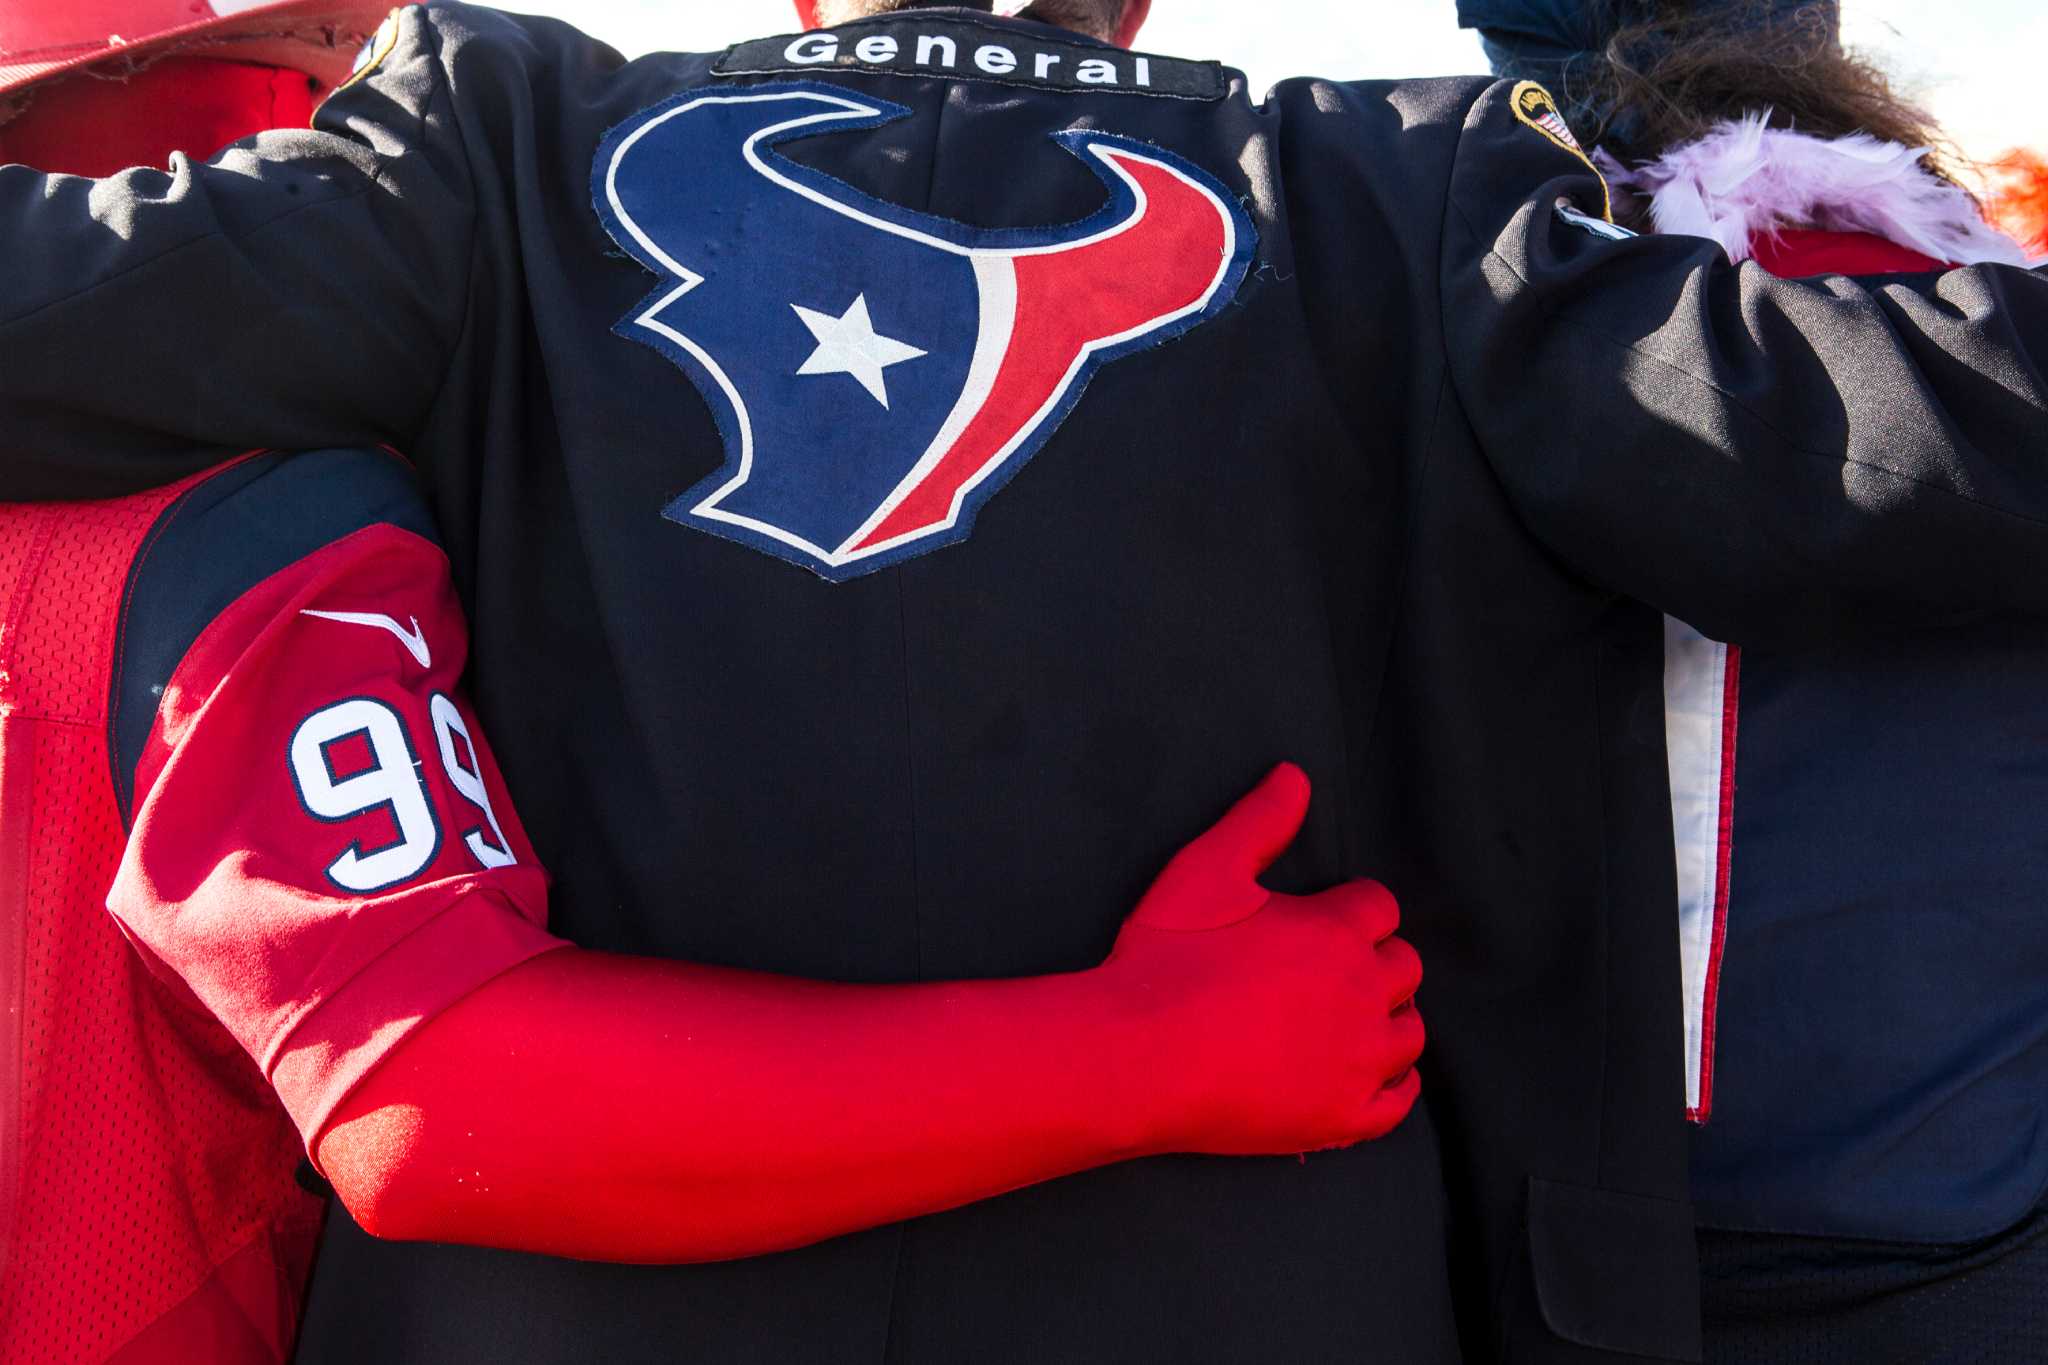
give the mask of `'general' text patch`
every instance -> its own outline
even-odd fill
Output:
[[[719,76],[859,70],[909,76],[977,80],[1073,92],[1107,92],[1202,100],[1224,99],[1229,89],[1220,64],[1133,53],[1118,48],[1058,38],[1049,27],[1044,38],[1012,27],[951,19],[940,21],[895,17],[861,21],[834,29],[752,41],[727,50],[712,69]]]

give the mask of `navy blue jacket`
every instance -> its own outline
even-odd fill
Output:
[[[2039,829],[2048,801],[2048,647],[2037,619],[1998,618],[1811,646],[1742,651],[1724,928],[1713,1005],[1711,1114],[1694,1139],[1694,1192],[1703,1225],[1754,1232],[1914,1243],[1964,1243],[1996,1235],[2030,1215],[2048,1191],[2048,877]]]

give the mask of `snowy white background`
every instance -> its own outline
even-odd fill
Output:
[[[1299,73],[1354,78],[1453,74],[1484,70],[1475,35],[1457,30],[1450,0],[1156,0],[1154,15],[1140,42],[1147,50],[1225,61],[1248,72],[1256,87]],[[1971,155],[1989,158],[2014,145],[2048,146],[2048,106],[2038,88],[2048,73],[2048,0],[1844,0],[1845,33],[1851,42],[1879,53],[1936,111]],[[713,51],[743,39],[790,31],[796,26],[788,0],[509,0],[500,7],[563,18],[632,55],[657,50]]]

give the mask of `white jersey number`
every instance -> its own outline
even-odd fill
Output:
[[[487,868],[507,866],[516,862],[493,810],[472,739],[455,703],[442,693],[431,698],[430,710],[438,741],[441,760],[451,783],[462,797],[482,812],[495,843],[486,839],[482,827],[464,834],[464,843],[481,865]],[[467,761],[457,752],[456,742],[459,738]]]
[[[382,701],[357,697],[326,708],[303,720],[291,739],[289,757],[301,801],[308,813],[326,822],[350,821],[380,810],[388,813],[397,838],[373,849],[354,842],[324,869],[328,878],[341,889],[362,895],[386,890],[418,876],[432,864],[440,850],[442,834],[419,756],[401,714]],[[490,803],[473,740],[453,700],[437,693],[429,700],[439,756],[450,786],[482,813],[490,838],[482,825],[464,835],[464,844],[483,868],[498,868],[517,862]],[[347,746],[361,740],[370,764],[365,768],[351,763]]]

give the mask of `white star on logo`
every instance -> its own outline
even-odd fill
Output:
[[[879,334],[874,330],[864,293],[859,295],[843,316],[837,318],[796,305],[791,305],[819,344],[800,369],[798,375],[848,374],[857,380],[885,409],[890,405],[883,371],[893,365],[924,356],[927,352]]]

